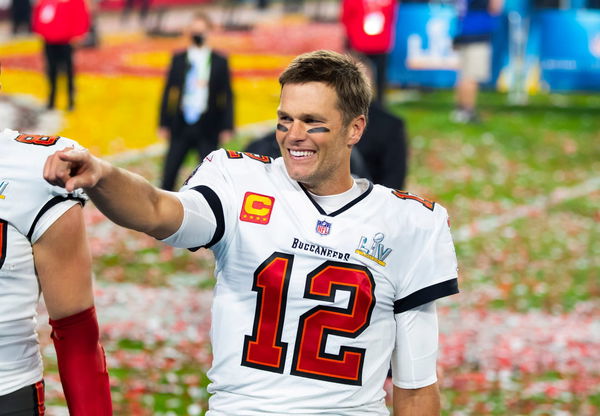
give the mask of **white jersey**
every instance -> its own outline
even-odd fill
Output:
[[[84,199],[83,193],[68,194],[64,189],[50,185],[43,178],[43,167],[47,157],[54,152],[68,146],[75,146],[76,142],[56,136],[27,135],[6,129],[0,133],[0,395],[4,395],[41,380],[42,376],[42,364],[36,332],[36,309],[40,291],[33,260],[32,246],[55,221],[73,205]]]
[[[211,338],[214,357],[208,376],[211,380],[208,416],[273,414],[357,416],[388,415],[383,387],[397,340],[395,315],[457,292],[457,266],[446,210],[439,205],[412,195],[363,181],[366,192],[335,212],[326,213],[302,187],[288,177],[282,158],[274,160],[245,153],[221,150],[210,154],[183,187],[182,193],[199,192],[213,209],[217,225],[213,238],[206,246],[213,250],[216,258],[216,284],[212,310]]]

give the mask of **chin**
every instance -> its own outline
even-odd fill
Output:
[[[300,169],[289,168],[287,171],[290,178],[298,182],[305,183],[309,181],[311,176],[309,173],[304,171]]]

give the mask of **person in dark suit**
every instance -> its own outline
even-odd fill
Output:
[[[159,135],[168,139],[169,143],[163,172],[162,189],[173,190],[178,172],[185,157],[191,150],[197,150],[201,159],[221,144],[228,142],[233,135],[233,97],[228,59],[207,46],[207,37],[213,26],[209,16],[203,13],[196,13],[187,31],[191,44],[186,50],[175,53],[172,59],[161,102]]]
[[[407,172],[408,153],[405,124],[404,120],[394,115],[385,109],[378,102],[372,102],[369,107],[368,122],[362,138],[354,147],[351,156],[351,171],[353,176],[366,178],[377,184],[381,184],[396,189],[403,189]],[[275,138],[274,131],[248,144],[244,151],[274,157],[281,156],[280,150]]]
[[[369,121],[361,139],[356,146],[363,156],[372,181],[377,184],[381,184],[396,189],[403,189],[407,175],[409,154],[405,124],[404,120],[388,111],[379,102],[373,101],[369,108]]]
[[[10,13],[12,26],[12,34],[17,35],[22,28],[25,33],[29,33],[31,30],[31,22],[32,8],[30,0],[12,0],[11,3]]]

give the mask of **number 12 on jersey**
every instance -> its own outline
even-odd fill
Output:
[[[347,263],[326,261],[307,275],[304,298],[333,303],[337,291],[342,290],[349,292],[349,299],[347,308],[324,305],[315,306],[300,316],[298,326],[291,369],[291,375],[353,385],[361,385],[365,352],[364,348],[341,346],[338,354],[326,353],[327,339],[329,335],[351,338],[356,338],[368,327],[375,302],[374,292],[375,284],[372,274],[365,266]],[[294,256],[286,253],[275,252],[258,267],[254,274],[253,291],[257,291],[257,302],[252,336],[246,334],[241,365],[249,367],[283,374],[288,344],[282,341],[282,337],[290,279]]]

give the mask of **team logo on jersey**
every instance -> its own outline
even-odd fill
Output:
[[[5,199],[4,191],[5,191],[8,185],[8,182],[4,181],[0,181],[0,199]]]
[[[316,232],[321,235],[327,235],[330,233],[331,227],[332,224],[324,220],[318,220],[316,226]]]
[[[246,192],[244,198],[240,215],[240,220],[242,221],[260,224],[268,224],[269,222],[275,199],[274,197],[254,193],[250,192]]]
[[[384,260],[388,257],[392,250],[391,248],[385,248],[382,242],[384,238],[384,233],[376,233],[370,241],[367,237],[362,236],[355,252],[356,253],[373,261],[382,266],[387,266]]]

